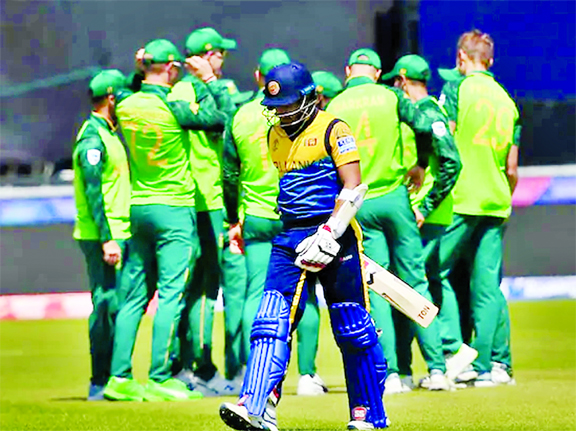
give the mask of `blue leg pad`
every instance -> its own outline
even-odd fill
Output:
[[[252,416],[261,416],[264,412],[268,397],[272,391],[282,380],[284,376],[289,357],[288,341],[290,332],[289,314],[290,308],[283,295],[276,291],[271,290],[264,292],[257,314],[253,323],[251,334],[251,350],[246,373],[240,395],[240,403],[244,405]]]
[[[382,398],[384,390],[387,366],[374,324],[369,314],[360,304],[347,302],[334,304],[330,307],[330,314],[334,335],[343,357],[349,402],[352,420],[363,419],[373,424],[375,428],[385,428],[387,420]]]

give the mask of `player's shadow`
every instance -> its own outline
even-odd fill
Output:
[[[75,401],[73,402],[80,401],[87,401],[87,398],[85,397],[75,396],[77,397],[70,397],[54,398],[50,399],[50,401],[61,402],[68,402]]]

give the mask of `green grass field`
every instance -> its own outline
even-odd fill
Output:
[[[0,323],[0,430],[228,430],[218,418],[218,406],[225,398],[176,403],[89,403],[84,401],[88,385],[89,359],[86,321],[70,320],[66,321],[5,321]],[[447,393],[432,393],[421,391],[386,397],[386,404],[393,430],[576,430],[576,300],[512,303],[513,345],[516,386],[463,390]],[[321,343],[317,362],[319,372],[330,388],[328,396],[308,398],[295,396],[297,377],[293,360],[285,385],[284,395],[278,412],[280,428],[286,430],[343,430],[347,422],[348,413],[340,355],[332,339],[325,309],[323,312]],[[146,319],[143,323],[135,354],[135,376],[144,382],[148,365],[151,319]],[[424,374],[423,362],[418,354],[416,368],[417,377]],[[218,315],[215,331],[219,335],[223,331],[222,316]],[[215,337],[215,351],[223,352],[222,337]],[[222,370],[224,357],[218,355],[217,364]]]

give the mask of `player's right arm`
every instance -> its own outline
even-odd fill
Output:
[[[433,134],[432,145],[432,151],[438,161],[438,171],[435,175],[433,185],[420,204],[418,209],[421,215],[426,218],[436,209],[449,194],[455,185],[461,169],[461,162],[459,154],[452,135],[448,129],[448,123],[445,114],[440,111],[440,107],[436,105],[420,107],[422,114],[419,121],[425,121],[431,124]]]
[[[443,86],[439,100],[440,105],[445,109],[448,116],[450,131],[454,135],[456,128],[456,124],[458,112],[457,104],[458,100],[458,88],[461,81],[447,81]]]
[[[184,128],[194,130],[205,130],[222,131],[229,117],[223,112],[219,110],[214,99],[203,83],[194,77],[190,77],[177,83],[167,97],[168,105],[179,123]]]
[[[222,164],[223,174],[222,178],[223,184],[223,195],[227,216],[227,221],[231,226],[239,222],[238,211],[241,163],[237,148],[232,131],[232,121],[226,125],[224,136],[223,160]]]
[[[410,99],[406,98],[401,90],[391,88],[397,96],[398,104],[398,114],[399,122],[404,122],[414,131],[417,151],[417,166],[423,169],[426,169],[428,165],[428,160],[431,150],[432,129],[430,124],[419,120],[419,116],[422,115],[413,104]]]
[[[102,142],[97,136],[86,133],[85,136],[78,141],[74,154],[77,159],[77,165],[80,170],[82,175],[86,201],[93,219],[97,227],[99,234],[99,239],[102,245],[103,251],[103,258],[109,265],[114,265],[119,261],[121,251],[119,247],[112,237],[111,231],[104,207],[104,198],[102,192],[102,177],[103,167],[106,160],[106,149]]]

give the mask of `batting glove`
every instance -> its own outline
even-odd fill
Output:
[[[301,241],[296,248],[295,251],[298,255],[295,261],[296,266],[312,272],[317,272],[325,268],[337,255],[341,247],[334,238],[329,226],[323,224],[318,228],[317,232]]]

